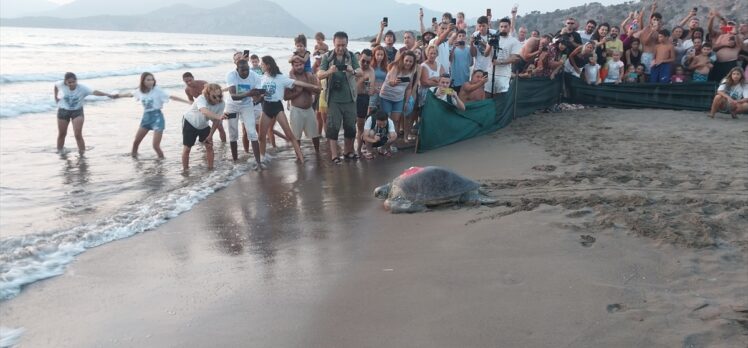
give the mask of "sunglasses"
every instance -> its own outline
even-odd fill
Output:
[[[567,22],[566,25],[573,25],[576,23],[572,22]]]
[[[372,61],[370,60],[362,60],[362,63],[369,63]]]
[[[211,94],[210,97],[217,100],[221,100],[223,96],[222,94]]]

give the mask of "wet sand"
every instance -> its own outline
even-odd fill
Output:
[[[285,159],[275,160],[270,171],[245,175],[184,214],[157,229],[83,253],[62,276],[30,285],[17,298],[0,304],[2,326],[23,327],[22,347],[134,347],[270,346],[287,347],[603,347],[736,347],[748,345],[748,130],[748,118],[708,120],[703,113],[644,110],[592,109],[558,114],[532,115],[496,133],[419,155],[399,153],[392,159],[347,163],[337,168],[310,156],[303,168]],[[421,214],[389,215],[370,192],[411,165],[442,165],[480,181],[501,203],[488,207],[445,207]]]

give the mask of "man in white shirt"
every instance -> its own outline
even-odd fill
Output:
[[[489,34],[495,34],[496,32],[489,28],[489,20],[487,16],[482,16],[477,19],[476,31],[472,36],[470,43],[470,48],[471,54],[475,59],[473,66],[473,71],[479,70],[484,71],[491,71],[492,52],[488,49],[488,40]]]
[[[228,119],[230,148],[234,162],[238,159],[238,152],[237,143],[239,134],[238,129],[239,118],[241,119],[252,145],[253,152],[258,166],[259,166],[259,149],[258,136],[255,127],[255,104],[252,97],[257,95],[257,89],[261,88],[261,76],[250,70],[249,63],[245,60],[238,60],[236,63],[236,69],[228,73],[226,77],[226,85],[228,86],[230,97],[226,103],[226,112]]]
[[[517,39],[509,36],[511,24],[511,20],[507,18],[502,18],[499,22],[498,45],[495,59],[492,59],[493,66],[489,72],[493,71],[493,76],[489,76],[489,81],[485,86],[486,97],[491,98],[498,93],[503,93],[508,91],[512,72],[511,73],[512,64],[518,63],[520,59],[519,54],[521,49],[521,45]],[[496,44],[496,42],[489,42],[487,50],[491,50],[492,56],[494,48],[491,44]]]
[[[585,44],[591,40],[591,36],[593,35],[597,25],[596,21],[592,20],[588,20],[587,22],[584,30],[579,30],[578,33],[581,38],[582,42],[582,44]]]
[[[451,47],[456,36],[456,28],[454,24],[442,22],[439,26],[439,32],[436,38],[431,40],[430,45],[436,46],[438,50],[437,63],[444,67],[446,71],[450,71],[450,55]]]

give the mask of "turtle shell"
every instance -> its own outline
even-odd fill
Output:
[[[399,176],[393,180],[389,198],[401,197],[413,202],[425,203],[449,199],[479,188],[480,184],[472,180],[445,168],[433,166],[426,167],[412,167],[405,171]]]

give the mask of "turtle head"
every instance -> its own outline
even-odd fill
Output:
[[[374,191],[374,196],[377,198],[381,199],[385,199],[388,197],[390,190],[391,184],[387,184],[377,187]]]

